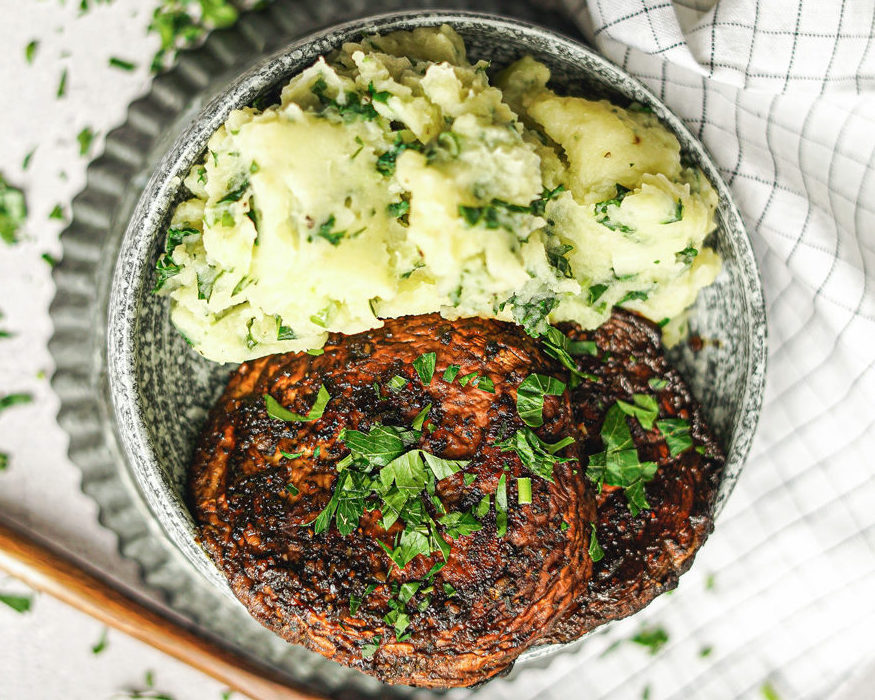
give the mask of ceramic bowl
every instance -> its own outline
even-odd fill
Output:
[[[549,67],[559,93],[606,97],[623,106],[633,100],[650,107],[678,139],[687,158],[698,165],[714,185],[719,197],[714,245],[724,260],[724,268],[714,285],[701,292],[689,320],[693,332],[711,341],[696,353],[683,343],[670,356],[689,382],[728,458],[716,508],[721,508],[738,478],[753,437],[762,400],[765,366],[765,314],[760,282],[751,246],[740,217],[713,162],[686,128],[651,92],[614,65],[582,45],[549,30],[496,16],[459,12],[411,12],[378,16],[335,26],[295,42],[249,69],[204,107],[164,156],[145,188],[123,237],[112,280],[107,332],[108,379],[117,436],[133,478],[158,523],[195,570],[229,596],[233,596],[224,577],[196,542],[196,527],[185,500],[186,475],[193,448],[209,408],[221,392],[233,366],[210,363],[191,349],[170,324],[168,298],[151,295],[154,265],[162,246],[172,209],[182,196],[181,182],[193,164],[203,156],[208,139],[233,110],[249,105],[257,98],[277,96],[282,85],[320,56],[362,35],[443,24],[451,24],[465,40],[471,60],[486,59],[497,69],[528,53]]]

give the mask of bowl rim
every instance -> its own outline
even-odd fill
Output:
[[[262,92],[288,80],[318,57],[361,34],[388,32],[401,28],[469,25],[488,31],[510,32],[528,40],[546,40],[566,58],[585,56],[616,95],[633,93],[635,99],[653,108],[660,121],[682,138],[682,145],[710,180],[719,197],[725,220],[722,224],[741,264],[745,314],[751,326],[744,386],[738,410],[742,418],[728,438],[725,465],[715,507],[715,520],[733,487],[751,447],[763,402],[766,362],[766,315],[761,281],[749,234],[728,188],[704,146],[649,88],[593,49],[562,33],[530,22],[483,12],[455,10],[405,10],[377,14],[332,25],[308,34],[275,51],[234,78],[197,112],[159,161],[146,184],[124,232],[112,272],[106,328],[107,378],[112,411],[110,418],[128,472],[158,526],[191,567],[233,601],[237,601],[224,575],[197,542],[188,514],[181,512],[172,488],[162,476],[139,400],[135,360],[138,331],[137,291],[150,280],[152,269],[150,247],[188,170],[206,148],[207,140],[225,121],[231,111],[250,104]]]

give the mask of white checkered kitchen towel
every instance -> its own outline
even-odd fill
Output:
[[[638,697],[649,685],[651,698],[722,698],[775,696],[786,698],[828,698],[875,660],[875,394],[875,34],[875,1],[867,0],[563,0],[591,42],[608,57],[651,87],[706,145],[731,188],[747,224],[761,268],[766,295],[769,330],[769,374],[764,408],[757,438],[740,483],[694,568],[668,605],[663,599],[622,628],[627,637],[643,624],[666,626],[670,642],[650,661],[632,644],[599,659],[601,645],[584,646],[575,662],[556,661],[544,675],[542,693],[551,697]],[[712,591],[703,583],[714,572]]]

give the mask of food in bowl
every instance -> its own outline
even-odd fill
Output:
[[[619,310],[595,332],[565,325],[580,384],[568,389],[569,369],[519,326],[490,319],[445,320],[436,314],[388,319],[381,328],[350,336],[331,334],[321,356],[293,353],[263,357],[240,365],[210,415],[189,474],[191,499],[204,545],[253,616],[282,637],[389,682],[431,687],[470,686],[496,676],[532,645],[576,639],[601,623],[633,613],[676,582],[711,529],[713,497],[725,462],[681,378],[664,360],[657,326],[635,314]]]
[[[680,337],[685,311],[720,269],[720,259],[704,242],[712,228],[716,195],[698,169],[682,164],[677,139],[643,107],[559,96],[547,87],[547,67],[523,57],[490,84],[486,64],[468,64],[460,37],[446,27],[364,38],[300,73],[283,90],[279,106],[235,111],[210,141],[207,154],[184,181],[191,196],[177,205],[156,272],[156,291],[170,295],[172,320],[198,352],[215,361],[243,361],[210,414],[189,473],[189,496],[203,545],[254,617],[286,639],[390,682],[432,687],[468,686],[494,678],[532,645],[574,640],[600,624],[630,614],[676,583],[709,532],[724,459],[685,383],[664,359],[661,337]]]
[[[719,272],[719,256],[703,242],[714,226],[716,194],[698,169],[683,164],[678,140],[646,108],[558,95],[548,88],[549,69],[527,57],[503,71],[492,86],[486,62],[469,63],[461,38],[447,26],[363,38],[301,72],[283,88],[280,105],[236,110],[210,140],[203,162],[194,166],[184,183],[191,196],[177,206],[158,267],[156,289],[171,296],[173,322],[200,354],[214,361],[241,361],[277,352],[301,351],[321,347],[329,332],[354,333],[381,326],[385,318],[439,312],[444,318],[483,317],[521,323],[536,334],[549,323],[571,321],[591,330],[607,319],[614,305],[632,309],[663,325],[669,343],[682,333],[684,311]]]

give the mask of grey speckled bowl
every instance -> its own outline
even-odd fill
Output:
[[[272,96],[292,76],[340,44],[365,34],[449,23],[465,38],[471,59],[488,59],[498,68],[528,53],[551,67],[554,85],[567,93],[607,97],[621,104],[635,100],[651,107],[678,138],[687,156],[699,165],[717,189],[720,198],[716,247],[726,263],[716,283],[701,293],[691,318],[692,331],[715,341],[696,354],[682,346],[671,355],[691,385],[729,459],[718,499],[720,508],[736,482],[753,437],[761,403],[765,368],[765,315],[760,283],[751,247],[740,218],[714,165],[685,127],[648,90],[613,65],[581,45],[545,29],[492,16],[455,12],[419,12],[387,15],[347,23],[310,36],[270,56],[244,74],[207,105],[166,154],[145,189],[123,238],[112,281],[107,334],[108,374],[117,435],[135,481],[159,524],[195,569],[230,597],[226,580],[195,541],[195,525],[184,501],[186,474],[195,441],[207,411],[222,389],[231,368],[208,362],[191,350],[170,324],[167,299],[152,296],[153,270],[173,205],[178,200],[181,180],[205,150],[207,140],[233,110],[249,104],[259,96]]]

